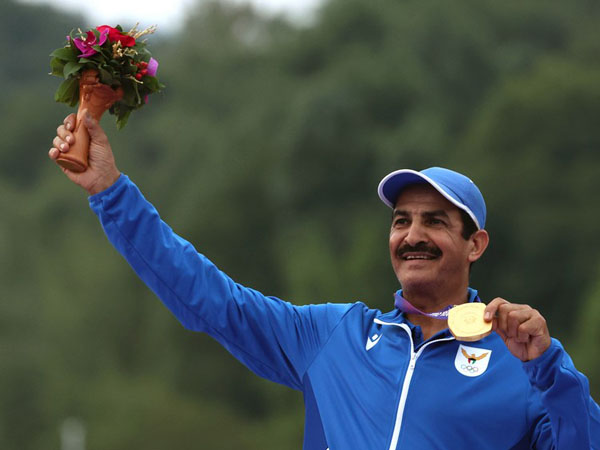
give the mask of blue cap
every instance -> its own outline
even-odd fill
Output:
[[[389,207],[394,208],[398,196],[403,189],[410,185],[424,183],[428,183],[454,205],[468,213],[475,223],[478,229],[484,229],[486,217],[486,207],[484,199],[479,189],[469,178],[457,172],[448,169],[437,167],[432,167],[419,172],[411,169],[403,169],[392,172],[382,179],[378,188],[379,197]]]

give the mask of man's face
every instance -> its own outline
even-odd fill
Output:
[[[460,287],[468,282],[470,263],[479,257],[473,257],[473,239],[465,240],[462,236],[463,223],[458,209],[428,184],[417,184],[406,188],[402,191],[395,204],[389,241],[392,266],[404,290],[412,290],[425,287],[429,289],[436,286],[447,288]]]

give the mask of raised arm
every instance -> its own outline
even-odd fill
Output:
[[[352,305],[323,305],[297,306],[238,284],[220,270],[207,258],[196,251],[193,245],[173,232],[127,176],[121,174],[116,167],[108,139],[95,119],[87,118],[85,123],[91,138],[89,166],[84,173],[74,173],[63,169],[67,176],[90,194],[89,203],[98,217],[109,240],[128,262],[139,276],[156,294],[186,328],[208,333],[254,372],[268,379],[302,390],[304,373],[335,327]],[[68,150],[74,139],[72,134],[74,115],[70,115],[58,129],[49,156],[55,160],[59,153]]]

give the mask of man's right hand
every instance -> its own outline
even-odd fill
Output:
[[[86,127],[90,136],[90,142],[88,166],[86,172],[78,173],[60,167],[69,179],[87,191],[90,196],[109,188],[119,178],[120,173],[116,166],[111,147],[107,137],[97,121],[84,111],[82,126]],[[55,160],[63,153],[69,152],[70,145],[75,144],[75,137],[73,133],[76,122],[76,114],[69,114],[57,129],[57,135],[53,141],[53,146],[49,152],[50,159]]]

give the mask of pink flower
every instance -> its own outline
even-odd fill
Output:
[[[75,45],[81,52],[79,56],[81,58],[86,58],[93,55],[98,52],[92,47],[97,45],[99,46],[103,45],[106,41],[108,37],[108,30],[105,31],[101,31],[98,41],[93,31],[88,31],[86,37],[87,38],[75,38],[73,41]]]
[[[148,63],[147,70],[147,75],[151,76],[155,76],[159,65],[157,60],[151,57]]]

